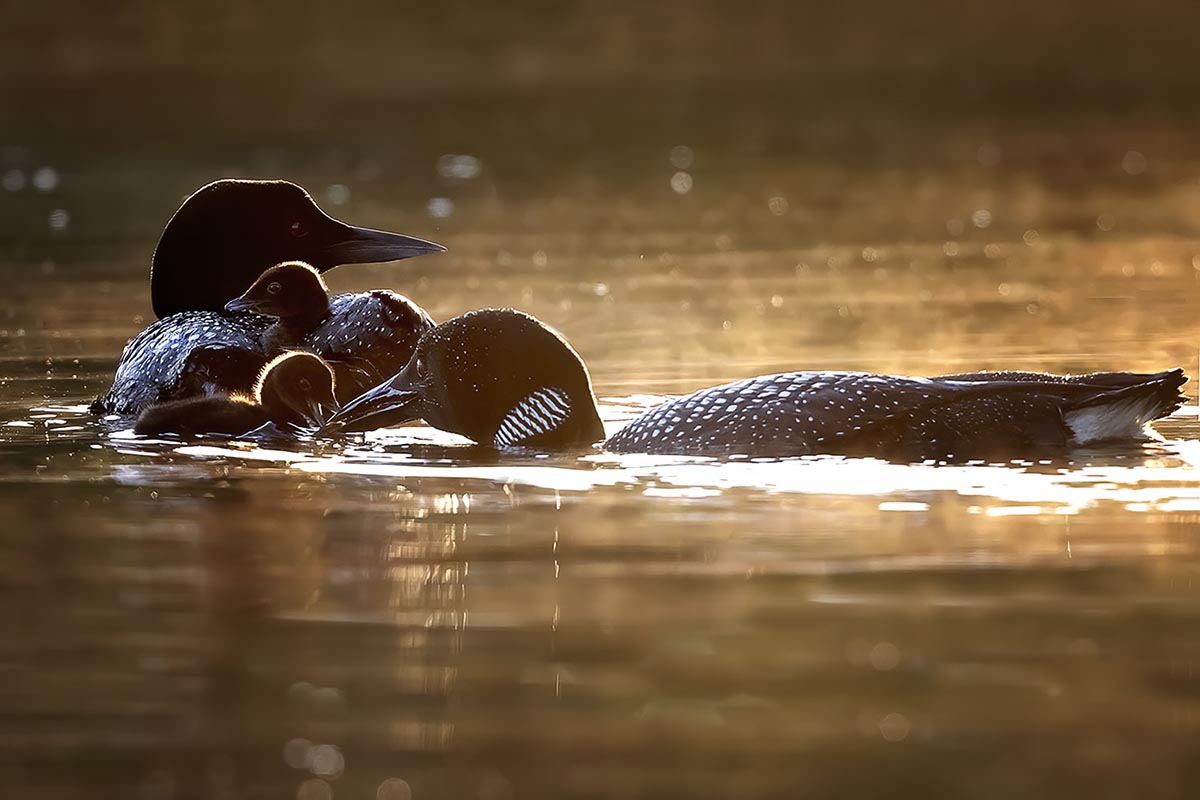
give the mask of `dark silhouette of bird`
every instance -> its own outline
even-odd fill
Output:
[[[1150,374],[1106,372],[1069,376],[1024,372],[984,372],[924,378],[845,372],[797,372],[757,377],[698,391],[646,411],[603,442],[604,449],[621,453],[740,454],[777,457],[832,454],[904,460],[1009,457],[1144,436],[1147,423],[1175,411],[1184,400],[1178,389],[1188,380],[1180,369]],[[588,445],[604,438],[586,365],[565,340],[530,316],[510,309],[473,312],[439,325],[423,337],[408,365],[398,375],[349,403],[330,420],[327,430],[362,429],[404,418],[422,418],[434,426],[498,448],[529,447],[552,450]]]
[[[91,405],[95,413],[133,414],[152,403],[185,398],[189,387],[182,377],[187,356],[194,348],[208,345],[259,350],[262,334],[274,322],[259,315],[226,313],[224,305],[246,290],[264,271],[284,261],[302,260],[321,273],[341,264],[397,260],[445,250],[442,246],[409,236],[347,225],[325,214],[302,187],[286,181],[221,180],[206,185],[189,197],[166,225],[152,259],[151,290],[153,307],[158,319],[132,339],[123,350],[111,388]],[[370,362],[379,320],[368,315],[348,318],[336,333],[338,344],[351,343],[356,356]],[[249,392],[256,372],[229,375],[225,382]],[[410,311],[405,307],[386,319],[401,319]],[[376,371],[388,375],[390,367]]]

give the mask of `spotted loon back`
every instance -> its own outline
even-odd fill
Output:
[[[1100,440],[1138,436],[1147,422],[1173,412],[1183,401],[1178,388],[1187,380],[1180,369],[1156,374],[1103,373],[1081,376],[1058,376],[1024,372],[960,374],[929,379],[854,373],[808,372],[763,376],[699,391],[648,411],[611,437],[604,445],[615,452],[685,453],[742,453],[772,456],[823,454],[870,456],[895,459],[1006,457],[1042,450],[1059,450]]]

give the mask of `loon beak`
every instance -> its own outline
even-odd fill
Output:
[[[256,301],[249,299],[246,295],[242,295],[226,303],[224,307],[227,312],[247,312],[258,313],[258,308]]]
[[[310,419],[315,422],[318,429],[324,429],[330,419],[336,411],[336,406],[332,407],[328,406],[319,400],[311,399],[307,403],[307,408]]]
[[[344,236],[324,247],[324,254],[332,264],[372,263],[401,260],[430,253],[446,252],[446,248],[442,245],[406,235],[359,227],[344,225]]]
[[[363,431],[400,424],[419,418],[416,409],[421,395],[407,379],[407,368],[388,381],[371,389],[349,402],[324,423],[323,431],[334,430]]]

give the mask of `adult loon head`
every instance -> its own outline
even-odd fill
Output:
[[[485,309],[468,313],[438,325],[422,337],[411,360],[399,374],[354,400],[330,420],[331,427],[368,428],[420,417],[439,429],[461,434],[479,443],[500,447],[528,447],[544,449],[565,449],[589,446],[605,437],[586,365],[572,347],[557,333],[529,315],[510,309]]]
[[[233,312],[249,312],[274,317],[301,325],[311,327],[329,312],[329,298],[327,286],[315,268],[301,261],[287,261],[268,269],[242,294],[225,304],[225,310]]]
[[[341,264],[392,261],[445,250],[441,245],[405,235],[351,226],[326,215],[303,188],[291,182],[225,179],[208,184],[187,198],[166,226],[156,248],[151,267],[151,290],[154,313],[159,317],[190,310],[221,310],[228,301],[240,295],[265,270],[283,261],[302,260],[321,273]]]
[[[248,433],[268,423],[274,423],[280,430],[320,428],[338,407],[334,394],[335,385],[333,373],[320,357],[304,352],[291,352],[276,358],[262,369],[251,396],[236,394],[194,397],[152,405],[143,411],[134,426],[134,433],[146,435],[169,433],[188,435],[215,433],[235,435]]]

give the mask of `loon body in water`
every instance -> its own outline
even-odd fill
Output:
[[[190,398],[152,405],[143,410],[135,423],[134,432],[140,435],[178,434],[186,436],[211,433],[234,435],[246,434],[272,422],[280,430],[320,427],[337,408],[334,373],[319,356],[301,352],[291,352],[274,359],[262,369],[250,396],[234,393]]]
[[[322,273],[341,264],[398,260],[446,249],[439,245],[404,235],[350,226],[325,214],[302,187],[285,181],[220,180],[204,186],[186,200],[165,227],[152,259],[151,296],[157,320],[131,340],[122,353],[111,388],[91,405],[95,413],[134,414],[150,404],[188,397],[191,382],[185,372],[187,356],[195,347],[210,346],[244,349],[267,357],[260,344],[263,334],[275,321],[258,315],[227,313],[224,306],[243,292],[267,269],[286,260],[302,260]],[[395,349],[393,326],[404,326],[415,319],[406,307],[394,315],[381,305],[377,314],[348,315],[331,338],[331,355],[337,359],[340,345],[352,344],[357,355],[386,366],[377,372],[386,376],[394,363],[405,363],[412,350]],[[257,370],[225,377],[234,390],[250,391]],[[313,349],[321,354],[320,342]]]
[[[387,290],[378,290],[330,297],[323,279],[313,267],[300,261],[290,261],[275,266],[263,273],[242,295],[226,304],[226,311],[248,312],[277,318],[260,336],[259,344],[268,358],[290,350],[305,349],[317,352],[330,364],[336,374],[338,400],[346,402],[398,371],[407,363],[419,339],[434,323],[426,312],[406,297]]]
[[[1115,373],[1063,376],[1024,372],[989,372],[922,378],[839,372],[797,372],[753,378],[707,389],[669,401],[637,417],[603,443],[605,449],[619,453],[742,454],[779,457],[824,454],[879,457],[895,460],[1006,457],[1141,436],[1147,423],[1177,409],[1184,400],[1178,389],[1187,379],[1179,369],[1153,374]],[[438,427],[499,448],[522,446],[556,450],[587,446],[604,437],[585,364],[566,341],[532,317],[512,310],[483,310],[443,323],[422,338],[410,363],[395,377],[346,405],[326,427],[362,429],[376,419],[405,413]]]

